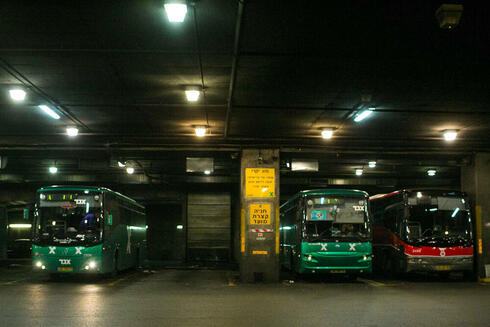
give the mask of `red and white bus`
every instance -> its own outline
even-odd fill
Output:
[[[433,271],[445,274],[451,271],[463,271],[467,277],[471,276],[473,271],[473,250],[472,223],[468,199],[464,193],[456,191],[415,190],[401,190],[392,193],[376,195],[370,198],[373,221],[373,242],[374,264],[375,269],[395,274],[416,271]]]

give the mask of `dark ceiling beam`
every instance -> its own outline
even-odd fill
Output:
[[[89,53],[97,54],[101,53],[108,54],[140,54],[173,55],[177,56],[184,55],[196,55],[197,51],[193,50],[179,51],[172,50],[154,49],[102,49],[90,48],[92,49],[84,48],[15,48],[11,48],[9,49],[0,49],[0,53],[12,54],[23,53],[59,53],[63,54],[70,53]],[[231,52],[221,51],[207,51],[203,50],[201,54],[210,55],[231,55]]]
[[[66,117],[79,127],[83,127],[87,131],[91,130],[81,121],[75,116],[71,113],[69,109],[62,105],[58,101],[48,94],[46,93],[31,81],[24,75],[11,65],[4,59],[0,57],[0,67],[10,75],[17,80],[26,87],[35,93],[57,109]]]
[[[233,104],[232,103],[235,87],[238,61],[239,57],[239,49],[241,34],[241,28],[245,3],[245,0],[238,0],[238,10],[235,29],[235,34],[233,54],[232,66],[229,89],[227,100],[227,105],[225,118],[224,133],[225,140],[229,134],[230,123],[232,108]]]

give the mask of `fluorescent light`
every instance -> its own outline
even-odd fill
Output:
[[[118,166],[121,168],[123,168],[127,165],[126,164],[120,161],[118,161]]]
[[[454,130],[445,130],[443,134],[445,140],[448,141],[454,141],[456,139],[458,132]]]
[[[54,166],[50,167],[49,168],[49,172],[52,174],[56,174],[58,170],[58,168]]]
[[[198,126],[196,127],[195,128],[195,132],[196,136],[201,137],[205,136],[206,132],[206,127],[202,126]]]
[[[134,172],[135,171],[133,167],[127,167],[126,170],[128,174],[133,174]]]
[[[364,110],[360,112],[360,113],[355,116],[354,121],[356,122],[360,122],[366,118],[371,115],[375,108],[370,108],[365,110]]]
[[[428,169],[430,170],[427,170],[427,175],[430,176],[435,176],[436,174],[436,170],[432,169]]]
[[[205,169],[204,174],[209,175],[211,174],[211,171],[210,170],[206,170]]]
[[[363,169],[357,169],[356,168],[355,173],[357,176],[361,176],[363,173]]]
[[[9,228],[30,228],[33,226],[30,224],[8,224]]]
[[[421,192],[417,192],[416,196],[418,197],[416,198],[421,198],[422,197],[422,193]]]
[[[456,216],[460,209],[459,208],[458,206],[457,208],[455,208],[451,216],[453,218]]]
[[[25,99],[26,93],[24,90],[18,89],[11,89],[13,90],[9,90],[9,94],[12,100],[17,101],[22,101]]]
[[[179,230],[182,230],[183,229],[183,225],[178,225],[175,227]]]
[[[323,139],[328,139],[332,138],[333,134],[333,130],[331,129],[323,129],[321,133]]]
[[[187,11],[187,5],[184,3],[175,2],[173,3],[168,3],[164,4],[164,7],[168,18],[170,22],[179,23],[183,22],[185,18]]]
[[[368,164],[369,168],[375,168],[376,166],[376,161],[370,161]]]
[[[188,101],[190,102],[194,102],[198,101],[200,95],[200,91],[196,90],[186,90],[185,93]]]
[[[77,136],[78,134],[78,128],[74,127],[68,127],[67,129],[66,127],[66,132],[68,136],[73,137]]]
[[[430,208],[429,211],[432,212],[438,211],[438,209],[436,208]]]
[[[59,119],[60,117],[57,113],[47,106],[45,105],[39,105],[38,107],[44,111],[47,114],[54,119]]]

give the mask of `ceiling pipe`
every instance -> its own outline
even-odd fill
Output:
[[[238,10],[236,23],[235,30],[235,36],[233,54],[232,69],[230,78],[230,82],[227,101],[226,116],[225,120],[224,135],[225,140],[229,134],[231,111],[232,111],[232,99],[234,94],[236,79],[237,69],[239,54],[239,48],[241,33],[241,28],[244,8],[245,4],[245,0],[238,0]]]

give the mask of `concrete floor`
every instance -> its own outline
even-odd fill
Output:
[[[30,272],[29,267],[22,264],[0,267],[0,326],[196,326],[435,326],[490,326],[490,286],[453,279],[441,281],[434,277],[412,277],[407,281],[397,280],[363,279],[353,282],[339,280],[307,279],[268,285],[261,284],[247,285],[236,282],[236,272],[219,270],[161,270],[153,272],[130,271],[111,279],[64,278],[55,282]]]

